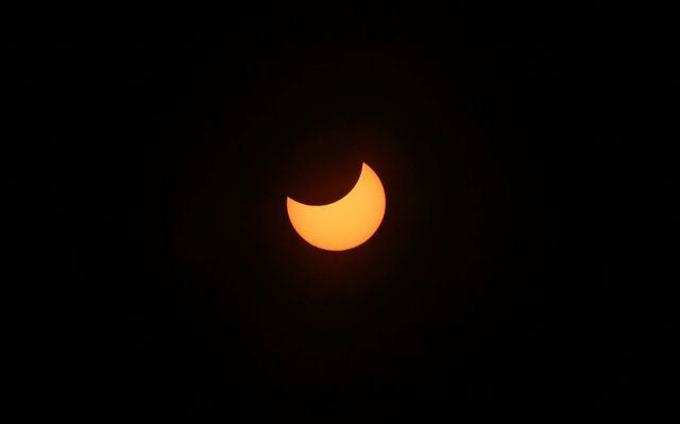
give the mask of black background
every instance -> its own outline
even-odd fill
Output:
[[[557,414],[573,410],[647,408],[643,394],[652,391],[655,405],[666,402],[659,389],[671,352],[662,340],[672,327],[661,316],[654,327],[642,325],[640,282],[627,282],[632,196],[638,189],[620,140],[629,123],[631,31],[615,10],[595,2],[586,8],[473,4],[467,2],[446,8],[372,7],[266,7],[170,17],[155,15],[91,16],[78,24],[36,29],[26,50],[13,49],[27,67],[23,82],[47,95],[45,121],[56,132],[47,155],[60,159],[51,174],[62,265],[79,288],[73,298],[84,311],[76,316],[76,361],[86,374],[82,387],[94,414],[165,418],[376,419],[433,414],[455,417],[462,412],[515,411]],[[383,226],[364,246],[342,253],[324,252],[307,245],[291,229],[285,211],[285,196],[320,205],[338,198],[355,183],[362,161],[371,165],[383,180],[389,201]],[[647,350],[661,352],[644,367],[638,366]],[[33,56],[47,53],[38,67]]]

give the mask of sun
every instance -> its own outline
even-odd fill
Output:
[[[358,246],[370,239],[380,226],[384,217],[386,209],[386,197],[383,185],[379,177],[367,164],[363,162],[360,176],[352,190],[340,199],[332,203],[318,206],[302,204],[287,196],[287,210],[290,221],[296,232],[308,243],[320,249],[332,251],[344,251]]]

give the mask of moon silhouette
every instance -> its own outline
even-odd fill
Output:
[[[342,198],[332,203],[323,205],[308,205],[298,202],[287,196],[287,210],[290,221],[296,232],[308,243],[320,249],[332,251],[342,251],[356,247],[364,243],[377,231],[384,217],[386,206],[386,197],[383,185],[378,176],[366,163],[362,163],[361,173],[354,187]]]

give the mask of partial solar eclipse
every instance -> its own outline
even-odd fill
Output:
[[[324,205],[308,205],[300,203],[287,196],[287,210],[290,221],[296,232],[308,243],[320,249],[332,251],[342,251],[356,247],[367,241],[378,229],[384,217],[386,206],[386,198],[383,186],[378,176],[367,164],[363,163],[361,173],[358,180],[350,192],[340,199],[332,203]]]

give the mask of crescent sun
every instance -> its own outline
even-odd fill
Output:
[[[384,217],[386,206],[386,197],[384,188],[378,176],[366,163],[362,163],[361,173],[354,187],[342,198],[332,203],[323,205],[308,205],[298,202],[287,196],[287,210],[290,221],[296,232],[308,243],[320,249],[332,251],[342,251],[356,247],[364,243],[377,231]]]

